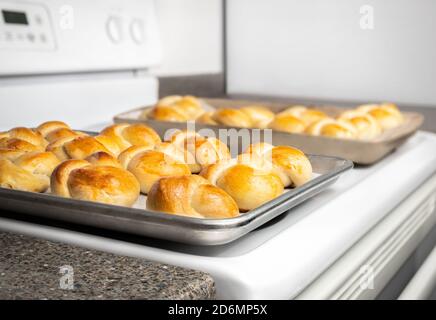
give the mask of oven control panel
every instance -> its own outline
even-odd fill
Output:
[[[51,19],[48,12],[44,6],[30,3],[21,3],[18,1],[0,1],[0,49],[35,50],[54,50],[56,46],[54,36]]]
[[[160,43],[155,6],[155,0],[76,0],[67,2],[63,0],[0,0],[0,76],[64,73],[141,69],[145,69],[159,64],[161,57]]]

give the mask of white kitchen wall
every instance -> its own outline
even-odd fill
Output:
[[[436,43],[434,34],[436,29],[436,0],[431,0],[229,0],[228,5],[228,66],[227,87],[230,93],[242,93],[307,98],[372,101],[390,100],[405,104],[431,106],[436,106]],[[364,18],[368,4],[373,8],[373,29],[364,29],[370,25]]]
[[[222,19],[222,0],[156,0],[156,7],[162,44],[163,54],[163,61],[161,66],[152,71],[159,76],[175,75],[191,75],[209,73],[218,73],[222,72],[222,32],[223,28]]]

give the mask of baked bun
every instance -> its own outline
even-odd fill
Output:
[[[272,163],[274,171],[281,179],[284,187],[297,187],[302,185],[310,180],[312,176],[312,167],[310,161],[303,152],[295,148],[288,146],[276,146],[266,143],[251,144],[245,152],[249,154],[255,154]]]
[[[214,185],[215,185],[227,192],[236,202],[241,211],[247,211],[255,208],[277,197],[282,194],[284,190],[284,186],[281,179],[274,171],[271,165],[256,155],[243,154],[236,158],[228,160],[224,160],[206,167],[200,174]]]
[[[162,144],[158,147],[156,149],[171,155],[177,154],[176,158],[180,159],[180,155],[183,154],[183,161],[188,164],[192,173],[198,173],[205,167],[221,160],[230,159],[231,157],[228,147],[222,142],[220,140],[213,137],[204,137],[193,131],[179,131],[172,135],[169,140],[170,145],[166,144]],[[173,147],[177,150],[172,149]]]
[[[153,109],[149,110],[145,110],[147,118],[149,119],[161,121],[174,122],[185,122],[189,120],[190,120],[187,114],[186,114],[182,111],[176,108],[167,106],[155,106]],[[144,112],[143,114],[143,118],[145,116]]]
[[[201,100],[198,99],[192,96],[168,96],[159,100],[155,106],[150,110],[145,110],[140,117],[145,118],[163,121],[182,122],[190,120],[194,120],[200,116],[204,112]]]
[[[106,166],[110,166],[122,168],[122,166],[118,159],[111,155],[105,152],[97,152],[84,159],[87,161],[91,164],[93,165]]]
[[[269,123],[274,119],[275,115],[272,111],[267,108],[263,106],[255,105],[251,106],[246,106],[241,108],[240,110],[244,113],[251,119],[252,125],[254,128],[258,128],[262,129],[267,128]]]
[[[346,121],[342,120],[336,120],[331,118],[327,118],[316,121],[306,128],[305,133],[316,136],[323,136],[336,138],[347,139],[355,139],[357,136],[357,131],[355,127]]]
[[[133,146],[120,153],[119,160],[123,167],[132,173],[136,177],[140,184],[141,192],[147,194],[152,186],[159,178],[170,176],[179,176],[192,174],[191,173],[189,166],[179,159],[177,159],[170,155],[160,151],[150,150],[150,147],[144,146]]]
[[[383,130],[391,129],[398,126],[402,124],[404,120],[403,116],[396,105],[392,103],[383,103],[381,104],[371,104],[359,106],[356,110],[367,113],[373,117],[379,124]]]
[[[108,204],[126,206],[132,206],[138,198],[140,189],[139,184],[135,177],[129,172],[119,167],[96,164],[92,164],[88,161],[84,160],[67,160],[56,167],[51,176],[51,187],[53,194],[63,197],[89,201],[94,201]]]
[[[60,162],[54,154],[50,152],[37,152],[28,152],[21,155],[12,161],[6,158],[0,158],[0,187],[24,191],[37,192],[44,192],[49,188],[50,182],[50,176],[52,172],[59,163]]]
[[[197,118],[200,114],[204,112],[203,110],[202,103],[200,100],[193,96],[180,96],[174,95],[176,96],[168,96],[163,98],[158,101],[157,106],[165,106],[172,107],[186,114],[189,119],[193,119]]]
[[[285,114],[280,114],[276,115],[273,121],[269,123],[269,128],[274,130],[286,132],[291,133],[301,133],[305,130],[306,126],[306,124],[301,120],[293,115],[284,113]]]
[[[299,106],[294,106],[290,107],[279,113],[281,115],[285,114],[292,115],[297,118],[304,122],[306,126],[311,124],[316,121],[327,118],[328,117],[323,111],[316,109],[298,105]]]
[[[239,215],[238,207],[235,201],[223,190],[211,184],[205,179],[200,176],[194,175],[189,176],[167,177],[159,179],[152,187],[147,198],[147,209],[164,212],[172,214],[177,214],[191,217],[216,219],[221,218],[231,218]]]
[[[41,146],[37,146],[28,142],[24,140],[13,138],[0,138],[0,158],[6,158],[10,160],[13,160],[17,158],[27,152],[39,151],[41,152],[45,150]]]
[[[95,138],[90,136],[82,136],[78,137],[70,137],[59,139],[52,143],[47,146],[47,150],[52,152],[62,161],[70,159],[84,159],[89,156],[97,152],[105,152],[109,154],[113,155],[106,147]]]
[[[213,114],[212,119],[218,124],[232,127],[249,128],[253,127],[253,123],[251,119],[247,114],[242,111],[238,109],[226,108],[219,109]]]
[[[23,127],[17,127],[5,132],[0,132],[0,139],[6,138],[13,139],[17,139],[25,141],[37,147],[38,149],[43,151],[47,144],[47,142],[40,133],[31,129]]]
[[[115,124],[106,128],[101,131],[100,136],[103,136],[96,139],[105,145],[105,141],[98,139],[106,139],[103,137],[107,137],[117,144],[119,150],[122,151],[134,145],[143,146],[148,146],[153,147],[162,141],[158,135],[155,130],[143,124]]]
[[[81,132],[73,131],[66,123],[59,121],[49,121],[43,123],[36,128],[36,131],[40,133],[47,141],[49,143],[55,142],[55,141],[60,139],[72,137],[85,136],[86,134]]]
[[[369,114],[362,112],[354,110],[348,110],[339,115],[338,119],[349,123],[354,126],[357,132],[357,138],[363,140],[370,140],[375,138],[382,133],[381,127],[377,121]]]
[[[196,119],[196,122],[203,124],[216,125],[217,125],[217,123],[214,119],[213,121],[213,116],[214,112],[212,111],[207,111],[209,112],[205,112],[200,116]]]

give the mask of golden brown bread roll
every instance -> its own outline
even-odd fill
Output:
[[[296,117],[290,114],[278,114],[270,124],[269,122],[269,128],[272,129],[285,132],[292,133],[301,133],[305,130],[306,126],[306,125],[303,121]]]
[[[249,154],[255,154],[272,163],[274,171],[281,179],[284,186],[287,187],[291,186],[296,187],[300,186],[309,181],[312,176],[312,167],[310,161],[303,152],[295,148],[288,146],[276,146],[266,143],[258,143],[250,145],[246,152]]]
[[[150,110],[146,110],[141,114],[140,118],[145,118],[163,121],[179,122],[183,122],[189,120],[194,120],[200,116],[204,112],[201,100],[198,99],[192,96],[178,96],[174,95],[165,97],[159,100],[154,107]]]
[[[113,155],[116,157],[120,154],[122,150],[120,148],[116,140],[115,140],[108,136],[100,135],[96,135],[98,136],[94,136],[95,140],[97,141],[101,144],[108,150],[110,151],[111,155]]]
[[[346,139],[355,139],[357,136],[357,131],[354,126],[346,121],[342,120],[336,120],[332,118],[327,118],[316,121],[306,128],[305,133],[312,135]]]
[[[78,137],[70,137],[59,139],[52,143],[47,146],[47,150],[52,152],[62,161],[70,159],[84,159],[89,156],[97,152],[105,152],[109,154],[113,155],[108,148],[107,148],[94,137],[86,136],[80,136]]]
[[[145,110],[146,113],[144,113],[143,112],[142,118],[144,118],[146,114],[146,117],[149,119],[161,121],[176,122],[184,122],[190,120],[190,119],[187,114],[186,114],[182,111],[176,108],[167,106],[155,106],[153,109],[149,110]]]
[[[170,145],[166,144],[162,144],[156,149],[165,152],[166,150],[168,154],[172,155],[176,158],[180,159],[180,155],[183,155],[183,162],[188,164],[192,173],[197,173],[201,171],[201,169],[218,161],[226,159],[230,159],[230,152],[226,144],[213,137],[204,137],[193,131],[180,131],[173,134],[169,139]],[[172,150],[173,146],[178,150]],[[173,155],[177,153],[177,157]]]
[[[86,136],[86,134],[84,133],[65,128],[59,128],[59,129],[52,131],[45,136],[45,139],[50,143],[54,142],[60,139],[68,138],[69,137],[73,137]]]
[[[200,116],[196,119],[196,122],[203,124],[216,125],[217,125],[217,123],[214,119],[213,121],[213,116],[214,112],[212,111],[207,111],[209,112],[205,112]]]
[[[0,139],[6,138],[13,139],[17,139],[22,140],[34,145],[34,146],[38,147],[39,150],[43,151],[47,144],[47,142],[42,135],[38,132],[28,128],[22,127],[17,127],[5,132],[0,132]]]
[[[382,128],[384,130],[390,129],[396,127],[400,125],[404,122],[404,118],[402,114],[396,105],[392,103],[383,103],[381,104],[371,104],[359,106],[356,110],[367,113],[373,117],[379,124]]]
[[[196,162],[194,155],[187,151],[187,149],[180,148],[176,145],[169,142],[163,142],[155,146],[154,151],[162,152],[166,155],[168,155],[173,159],[181,163],[185,163],[189,168],[191,172],[197,172],[201,169],[200,165]]]
[[[218,124],[232,127],[249,128],[254,127],[251,118],[245,113],[238,109],[226,108],[221,108],[216,111],[212,116],[212,120]]]
[[[48,121],[39,125],[36,129],[36,131],[40,133],[43,137],[47,136],[48,134],[59,129],[63,129],[61,128],[67,129],[71,129],[67,124],[61,121]]]
[[[40,151],[41,153],[45,149],[41,146],[37,146],[27,141],[15,138],[0,138],[0,158],[8,159],[12,161],[16,159],[25,153],[30,152]]]
[[[65,123],[61,121],[48,121],[39,125],[35,130],[39,133],[47,140],[47,138],[46,138],[49,134],[54,132],[60,129],[64,129],[71,130],[71,128]]]
[[[241,211],[247,211],[255,208],[275,198],[283,193],[284,186],[280,178],[273,170],[272,166],[267,162],[253,154],[243,154],[236,158],[228,160],[224,160],[211,165],[205,168],[200,174],[214,185],[215,185],[227,192],[236,202]]]
[[[309,125],[316,121],[327,118],[328,117],[323,111],[316,109],[312,108],[308,108],[304,106],[299,105],[297,106],[293,106],[279,113],[279,115],[285,115],[283,114],[292,115],[297,118],[304,122],[307,127]]]
[[[53,194],[68,198],[90,201],[94,201],[109,204],[127,206],[132,206],[136,201],[139,196],[139,184],[135,177],[129,172],[119,167],[103,165],[97,161],[95,165],[85,160],[74,160],[63,161],[53,172],[51,176],[51,187]]]
[[[346,121],[347,122],[354,126],[357,132],[357,138],[363,140],[369,140],[373,139],[379,135],[382,131],[381,127],[377,121],[369,114],[355,110],[348,110],[340,114],[339,118],[338,116],[338,120]]]
[[[51,143],[59,139],[71,137],[85,136],[86,134],[81,132],[73,131],[66,123],[59,121],[49,121],[43,123],[36,128],[36,131],[40,133],[49,143]]]
[[[163,152],[149,149],[151,147],[143,146],[132,146],[121,153],[118,159],[119,159],[123,167],[132,173],[136,177],[140,184],[141,192],[147,194],[154,183],[160,178],[170,176],[179,176],[191,174],[189,166],[179,159],[177,159],[170,155]]]
[[[50,175],[54,169],[60,162],[54,154],[50,152],[28,152],[23,154],[12,161],[5,158],[0,158],[0,187],[24,191],[37,192],[45,192],[48,188],[50,184]]]
[[[115,142],[121,152],[130,147],[134,145],[143,146],[149,146],[153,147],[162,141],[158,135],[155,130],[143,124],[114,124],[102,130],[99,137],[95,138],[105,145],[106,141],[100,140],[106,137],[110,138],[114,142]],[[115,154],[118,155],[119,152]]]
[[[238,207],[234,200],[223,190],[211,184],[205,179],[196,175],[189,176],[169,177],[159,179],[152,187],[147,198],[147,209],[192,217],[217,219],[218,218],[231,218],[239,215]]]
[[[267,128],[270,122],[274,119],[275,115],[272,111],[267,108],[263,106],[257,105],[254,105],[250,106],[246,106],[241,108],[240,110],[244,113],[251,119],[253,129],[254,128],[258,128],[262,129]]]
[[[157,106],[166,106],[173,107],[187,115],[189,119],[195,119],[204,112],[201,101],[193,96],[168,96],[163,98],[158,101]]]
[[[85,159],[87,161],[91,164],[93,165],[106,166],[110,166],[122,168],[122,166],[118,159],[111,155],[105,152],[97,152],[93,154],[92,154]]]

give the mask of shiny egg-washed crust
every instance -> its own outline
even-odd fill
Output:
[[[60,139],[70,138],[81,136],[85,136],[86,134],[78,131],[74,131],[65,123],[61,121],[48,121],[43,123],[36,128],[36,131],[40,133],[48,142],[48,143],[52,143]]]
[[[244,113],[251,119],[252,127],[254,128],[258,128],[262,129],[267,128],[270,122],[274,119],[275,115],[272,111],[267,108],[263,106],[257,105],[253,105],[249,106],[246,106],[239,109]]]
[[[269,128],[272,129],[279,131],[291,133],[301,133],[305,131],[306,125],[303,121],[296,117],[290,114],[280,114],[275,117],[273,121],[269,123]]]
[[[184,162],[188,164],[192,173],[196,173],[200,172],[202,168],[217,162],[221,160],[230,159],[230,152],[226,144],[213,137],[204,137],[193,131],[180,131],[175,133],[168,139],[171,146],[167,146],[167,148],[175,147],[175,149],[180,150],[178,154],[183,154],[184,158]],[[165,151],[161,144],[160,150]],[[169,152],[169,154],[177,152],[178,151]]]
[[[49,188],[50,182],[50,176],[55,168],[60,162],[54,154],[50,152],[43,152],[36,151],[32,152],[27,152],[12,160],[0,157],[0,187],[23,191],[38,192],[44,192]]]
[[[140,184],[141,192],[147,194],[154,183],[162,177],[175,176],[190,175],[191,173],[189,166],[185,163],[164,152],[147,149],[150,147],[140,146],[132,146],[121,153],[118,159],[119,159],[123,167],[132,173],[136,177]]]
[[[87,161],[91,164],[93,165],[106,166],[111,166],[115,167],[122,168],[122,167],[118,159],[111,155],[105,152],[97,152],[93,154],[92,154],[85,159]]]
[[[312,167],[310,162],[306,155],[301,150],[288,146],[276,146],[266,143],[251,144],[245,152],[249,154],[255,154],[263,158],[267,161],[273,162],[274,172],[279,176],[282,182],[285,187],[297,187],[302,185],[310,180],[312,176]]]
[[[382,133],[382,129],[380,124],[376,121],[374,117],[367,113],[355,110],[348,110],[340,114],[340,116],[336,119],[340,120],[345,121],[349,123],[356,129],[357,133],[357,138],[361,140],[370,140],[375,138]]]
[[[13,150],[25,152],[38,151],[44,151],[44,148],[40,146],[35,145],[27,141],[16,138],[0,138],[0,150]]]
[[[210,218],[214,219],[235,217],[239,215],[238,207],[235,201],[223,190],[211,184],[205,179],[196,175],[189,176],[169,177],[159,179],[153,186],[150,191],[147,198],[147,209],[198,218]]]
[[[34,145],[24,140],[19,139],[15,138],[0,138],[0,159],[7,159],[12,161],[16,159],[22,155],[28,152],[37,152],[35,151],[44,152],[44,147]]]
[[[85,136],[86,134],[78,131],[74,131],[65,123],[61,121],[49,121],[43,123],[36,128],[36,131],[40,133],[47,141],[48,143],[52,143],[60,139],[71,138],[81,136]]]
[[[169,156],[175,160],[181,163],[185,163],[189,168],[192,173],[197,173],[201,170],[201,166],[197,162],[194,155],[186,149],[180,148],[175,144],[168,142],[163,142],[155,146],[157,147],[153,150],[161,152]]]
[[[36,129],[43,137],[45,137],[49,134],[57,130],[62,129],[71,129],[67,124],[61,121],[48,121],[39,125]]]
[[[298,105],[297,106],[293,106],[286,109],[278,114],[278,116],[287,115],[291,115],[299,119],[300,120],[307,126],[315,122],[328,117],[323,111],[313,108],[308,108],[304,106]]]
[[[212,118],[214,113],[213,111],[209,111],[204,113],[196,119],[196,122],[203,124],[216,125],[217,125],[217,122]]]
[[[172,107],[183,113],[190,119],[194,119],[204,112],[201,101],[193,96],[168,96],[163,98],[158,101],[157,106],[165,106]]]
[[[194,120],[204,113],[202,102],[198,99],[192,96],[168,96],[159,100],[154,107],[150,110],[146,110],[141,114],[140,118],[144,118],[162,121],[177,122],[182,122],[190,120]]]
[[[305,133],[316,136],[323,136],[335,138],[348,139],[356,139],[358,134],[356,128],[351,124],[346,121],[342,120],[338,120],[331,118],[327,118],[316,121],[306,128]]]
[[[212,120],[221,125],[230,126],[228,127],[253,128],[253,123],[250,117],[245,113],[238,109],[226,108],[221,108],[216,111],[212,116]]]
[[[130,147],[134,145],[143,146],[148,146],[153,147],[162,141],[158,135],[155,130],[143,124],[115,124],[106,128],[101,131],[100,136],[109,138],[113,140],[117,145],[120,151],[119,153]]]
[[[81,132],[74,131],[70,129],[66,128],[60,128],[58,129],[53,131],[49,133],[45,136],[45,139],[50,143],[57,141],[57,140],[72,137],[86,136],[86,134]]]
[[[38,149],[42,151],[46,148],[47,142],[42,135],[38,132],[28,128],[22,127],[17,127],[5,132],[0,132],[0,139],[6,138],[11,139],[17,139],[25,141],[37,147]]]
[[[205,168],[200,174],[212,183],[225,191],[236,201],[240,211],[246,211],[251,210],[277,197],[282,194],[284,190],[284,186],[280,177],[276,174],[271,166],[260,158],[255,155],[250,155],[246,154],[233,159],[220,161]]]
[[[139,184],[135,177],[129,172],[119,167],[104,164],[105,161],[96,161],[93,164],[86,160],[68,160],[61,163],[53,172],[51,179],[51,187],[53,194],[64,197],[80,200],[92,201],[114,205],[127,206],[131,206],[135,203],[139,196]]]
[[[184,122],[190,120],[187,114],[183,113],[184,112],[174,107],[164,106],[155,106],[153,109],[147,112],[147,118],[154,120],[172,122]]]
[[[371,104],[359,106],[356,110],[367,113],[373,117],[379,124],[383,130],[386,130],[394,128],[400,125],[404,122],[404,118],[402,114],[396,105],[392,103],[384,103],[380,104]]]
[[[47,146],[47,150],[52,152],[62,161],[70,159],[84,159],[89,156],[97,152],[105,152],[111,155],[113,155],[111,151],[107,148],[94,137],[86,136],[80,136],[78,137],[70,137],[59,139],[52,143]]]

